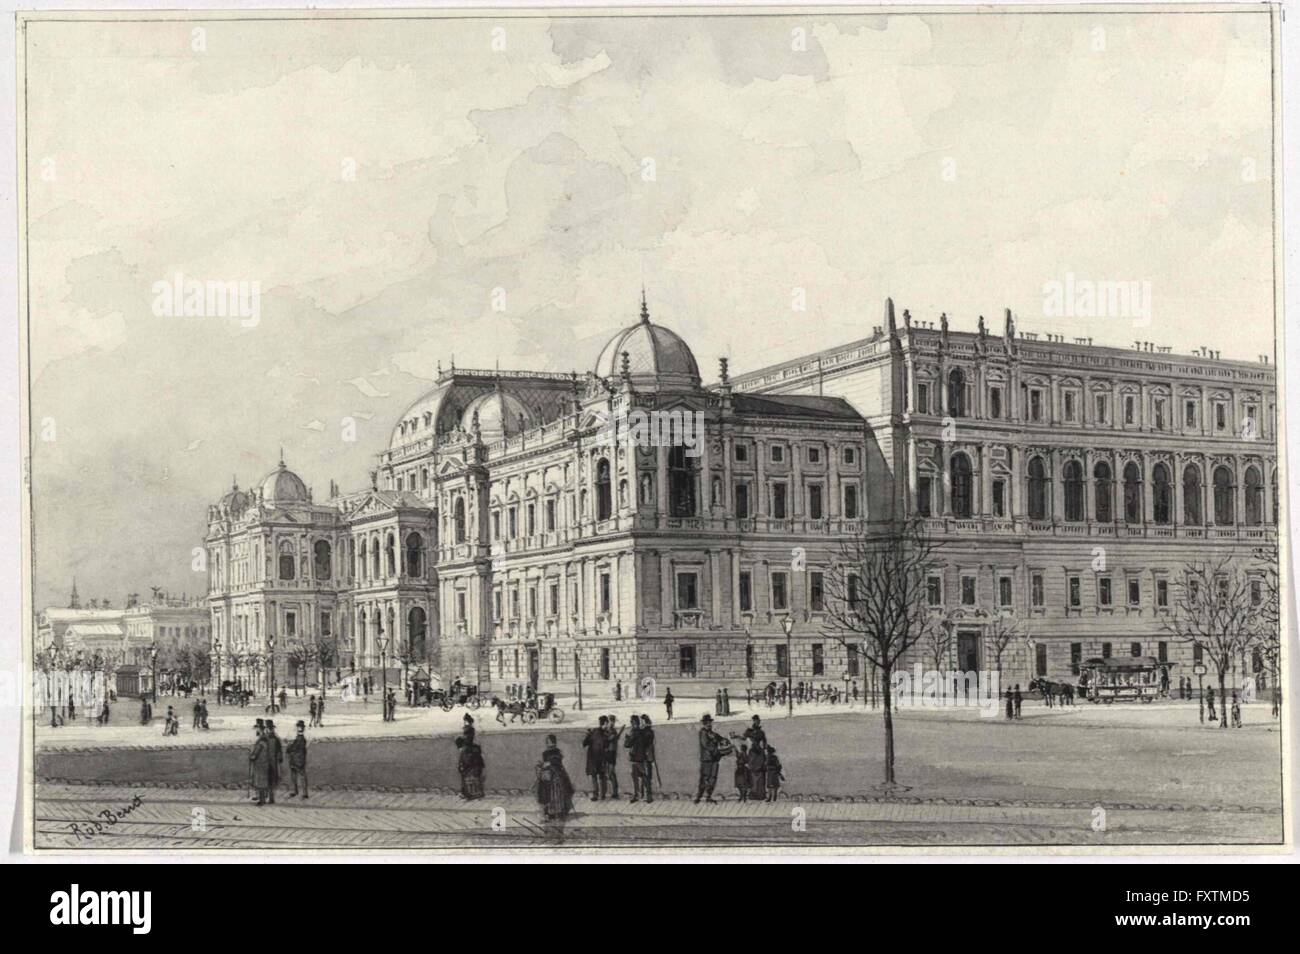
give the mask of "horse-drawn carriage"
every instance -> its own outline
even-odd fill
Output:
[[[1169,665],[1151,657],[1134,657],[1089,658],[1083,665],[1080,678],[1080,685],[1090,702],[1110,704],[1116,701],[1139,700],[1144,703],[1149,703],[1159,696],[1161,689],[1161,668]]]
[[[474,709],[480,708],[483,703],[476,685],[463,684],[458,681],[454,683],[447,689],[433,689],[430,694],[430,704],[439,706],[445,711],[450,711],[454,706],[461,705]]]
[[[521,721],[527,724],[533,724],[540,719],[555,722],[562,722],[565,716],[564,710],[556,706],[554,693],[531,694],[525,699],[504,700],[496,697],[493,702],[498,711],[497,721],[506,724],[508,715],[510,722]]]

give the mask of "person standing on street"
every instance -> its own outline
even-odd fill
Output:
[[[653,802],[654,775],[656,768],[655,734],[648,714],[641,714],[641,732],[639,738],[639,745],[641,757],[642,785],[643,798],[648,804]]]
[[[311,726],[315,727],[317,716],[317,705],[316,696],[313,694],[309,696],[309,718]]]
[[[300,779],[302,786],[302,798],[306,801],[309,797],[307,767],[307,741],[305,735],[305,724],[301,719],[296,722],[297,735],[287,746],[289,765],[293,790],[289,797],[297,797]]]
[[[608,716],[608,724],[606,728],[606,745],[605,749],[606,771],[610,786],[611,793],[610,797],[616,800],[620,799],[619,786],[617,776],[617,760],[620,736],[624,730],[620,728],[616,729],[616,716],[612,714]]]
[[[747,761],[749,792],[749,799],[759,801],[766,801],[767,758],[765,742],[754,739],[749,750]]]
[[[669,721],[671,721],[673,714],[673,710],[674,698],[670,686],[667,690],[663,703],[666,710],[666,716]]]
[[[201,723],[200,706],[199,700],[196,699],[192,707],[192,728],[196,730],[200,728]]]
[[[260,726],[255,728],[256,740],[249,756],[249,773],[250,785],[255,793],[256,805],[260,807],[266,804],[270,788],[270,775],[271,753],[268,743]]]
[[[1206,697],[1208,709],[1208,717],[1209,721],[1218,721],[1216,712],[1215,701],[1216,698],[1214,689],[1211,685],[1206,692]]]
[[[641,729],[639,716],[634,714],[630,720],[630,728],[627,733],[628,738],[624,740],[623,746],[629,750],[629,754],[633,791],[631,802],[638,802],[643,794],[641,765],[643,761],[640,740]]]
[[[323,726],[323,719],[326,703],[325,695],[323,693],[318,701],[316,717],[316,726],[320,727]]]
[[[784,779],[782,764],[777,756],[775,748],[770,746],[766,750],[766,800],[770,802],[776,802],[781,787],[781,783]]]
[[[463,730],[462,735],[454,741],[460,751],[458,759],[458,769],[461,779],[461,797],[466,801],[484,798],[485,791],[484,784],[485,763],[481,748],[475,741],[475,731],[472,726],[467,725]]]
[[[1242,718],[1241,707],[1238,692],[1234,690],[1232,696],[1231,710],[1232,724],[1234,728],[1242,728]]]
[[[748,746],[742,742],[737,749],[735,755],[736,763],[734,773],[734,782],[740,802],[748,802],[749,787]]]
[[[1015,684],[1014,689],[1014,716],[1016,720],[1021,719],[1022,704],[1023,699],[1019,684]]]
[[[283,762],[283,745],[275,730],[275,725],[272,719],[266,719],[265,724],[265,736],[270,757],[269,800],[271,804],[275,804],[275,792],[281,778]]]
[[[694,800],[697,805],[702,800],[716,804],[713,794],[717,779],[718,763],[724,754],[730,754],[731,747],[729,742],[712,730],[713,718],[706,713],[702,718],[699,733],[699,782],[697,794]]]
[[[589,729],[584,738],[583,745],[586,749],[586,772],[592,783],[591,800],[601,800],[607,795],[608,779],[605,751],[607,736],[608,717],[601,715],[599,719],[599,726]]]

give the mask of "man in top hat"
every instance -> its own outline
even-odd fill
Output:
[[[606,736],[605,758],[606,762],[606,770],[611,790],[610,797],[616,800],[620,799],[619,786],[617,776],[617,760],[619,739],[623,732],[624,728],[616,728],[616,715],[610,714],[605,732]]]
[[[283,745],[275,730],[274,720],[266,719],[264,727],[265,737],[270,757],[269,802],[275,804],[275,792],[281,778],[283,762]]]
[[[694,802],[698,804],[702,799],[710,803],[716,803],[713,793],[717,778],[718,764],[722,756],[725,740],[712,730],[713,718],[706,713],[702,718],[699,733],[699,786]]]
[[[309,798],[307,768],[307,741],[305,735],[305,723],[299,719],[296,724],[297,734],[287,747],[289,765],[293,790],[289,797],[298,797],[299,779],[302,783],[302,797],[305,801]]]
[[[256,740],[249,756],[249,782],[255,794],[256,805],[260,806],[265,805],[270,788],[271,752],[263,727],[255,726]]]
[[[608,777],[606,755],[608,717],[603,715],[599,717],[599,726],[588,730],[582,744],[587,749],[586,758],[586,773],[591,780],[592,786],[591,799],[597,801],[607,796]]]
[[[633,791],[631,801],[635,803],[640,800],[642,793],[642,778],[641,767],[642,757],[639,739],[641,732],[640,715],[633,714],[630,719],[630,728],[628,732],[628,737],[623,744],[629,750]]]
[[[653,802],[653,785],[656,768],[655,734],[648,714],[641,714],[641,727],[637,748],[641,757],[642,787],[642,794],[644,799],[648,804]]]

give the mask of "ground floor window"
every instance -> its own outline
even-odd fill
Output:
[[[1075,675],[1079,675],[1081,671],[1082,653],[1082,643],[1070,643],[1071,673]]]
[[[1036,675],[1044,678],[1047,674],[1047,645],[1044,643],[1038,643],[1035,648],[1036,658]]]
[[[849,646],[847,649],[847,675],[851,677],[858,677],[860,674],[860,663],[857,646]]]
[[[812,660],[813,676],[824,676],[824,648],[823,644],[813,644],[812,649]]]
[[[694,645],[683,645],[679,647],[679,669],[680,675],[687,677],[694,677],[696,674],[696,654]]]
[[[605,680],[610,680],[610,650],[602,647],[600,659],[601,678]]]
[[[776,648],[777,662],[777,676],[784,678],[789,676],[788,654],[786,645],[778,645]]]

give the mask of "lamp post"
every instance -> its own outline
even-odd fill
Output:
[[[221,655],[221,643],[219,639],[214,639],[213,644],[213,648],[215,659],[215,676],[218,705],[222,705]]]
[[[275,635],[268,635],[269,673],[269,679],[270,711],[274,714],[279,711],[276,705],[275,686]]]
[[[387,710],[387,654],[389,646],[389,637],[385,636],[381,643],[381,659],[382,687],[381,701],[384,707],[385,714]]]
[[[581,663],[579,654],[576,650],[574,654],[577,695],[577,707],[580,712],[583,708],[582,695],[582,684]]]
[[[786,675],[787,691],[788,715],[793,717],[793,701],[792,678],[793,665],[792,644],[792,633],[794,626],[794,620],[790,614],[782,618],[781,624],[785,632],[787,643],[786,667],[787,671]]]
[[[156,662],[158,651],[156,644],[150,648],[151,672],[151,678],[152,682],[151,689],[151,700],[153,704],[157,704],[157,664]]]

